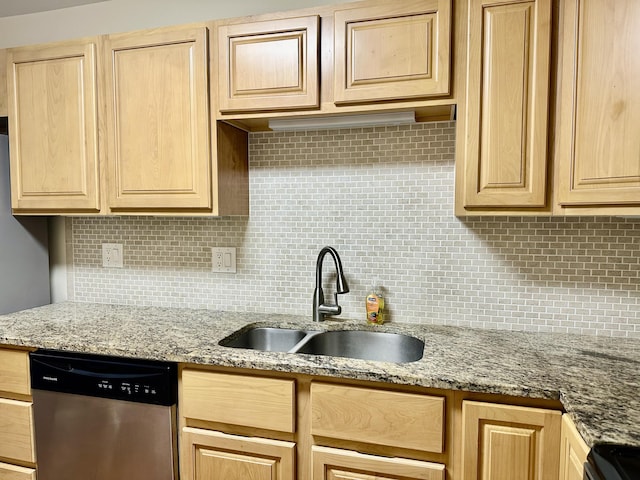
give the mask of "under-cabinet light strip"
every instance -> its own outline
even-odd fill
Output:
[[[401,112],[395,112],[353,115],[336,115],[320,117],[292,118],[269,119],[269,129],[277,131],[293,131],[359,127],[383,125],[395,125],[415,123],[415,112],[411,111],[405,111]]]

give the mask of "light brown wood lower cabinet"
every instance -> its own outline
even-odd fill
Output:
[[[294,380],[246,376],[197,370],[185,369],[182,374],[182,386],[184,394],[182,401],[182,415],[188,418],[285,432],[293,432],[295,428],[295,384]]]
[[[445,465],[401,458],[389,458],[363,454],[351,451],[317,446],[312,446],[312,480],[384,480],[388,479],[417,480],[445,480]]]
[[[311,433],[314,435],[352,441],[364,442],[379,445],[440,453],[444,452],[444,435],[445,399],[441,397],[375,389],[313,382],[311,388]]]
[[[246,437],[187,427],[182,430],[182,455],[188,459],[183,463],[187,467],[183,470],[184,480],[296,480],[295,465],[295,443],[289,442],[251,437]]]
[[[18,401],[5,399],[0,399],[0,457],[13,460],[20,462],[35,462],[35,456],[33,438],[32,434],[33,426],[32,404],[29,402]]]
[[[28,352],[18,350],[0,349],[0,392],[6,392],[25,395],[30,395],[29,362]]]
[[[561,412],[551,410],[469,401],[464,401],[462,409],[463,444],[462,449],[463,467],[462,480],[553,480],[558,479],[560,447]]]
[[[561,442],[560,461],[560,480],[582,480],[584,475],[584,464],[589,452],[589,448],[580,435],[570,417],[565,413],[562,418]]]
[[[17,466],[4,463],[0,463],[0,479],[5,480],[36,480],[36,473],[35,469]]]

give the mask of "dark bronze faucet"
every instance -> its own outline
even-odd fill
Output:
[[[338,304],[338,294],[349,293],[349,288],[346,279],[344,276],[340,258],[336,250],[332,247],[326,246],[320,252],[317,259],[316,268],[316,285],[314,293],[313,306],[313,321],[318,322],[323,321],[325,316],[336,316],[341,314],[341,308]],[[336,293],[334,294],[335,300],[335,304],[325,304],[324,295],[322,287],[322,266],[324,258],[328,252],[333,258],[336,269]]]

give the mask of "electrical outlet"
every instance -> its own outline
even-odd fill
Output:
[[[102,243],[102,249],[103,267],[112,268],[123,268],[123,244],[107,243]]]
[[[212,272],[232,273],[236,273],[236,247],[212,247]]]

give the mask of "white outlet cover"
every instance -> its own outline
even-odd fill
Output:
[[[107,243],[102,243],[102,251],[103,267],[110,268],[123,268],[123,244]]]
[[[236,273],[236,247],[212,247],[212,272],[225,273]]]

